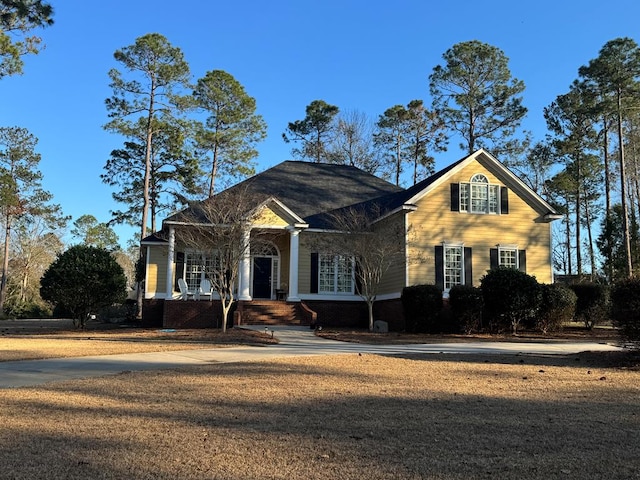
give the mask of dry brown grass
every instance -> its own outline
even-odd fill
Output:
[[[533,479],[639,479],[640,463],[636,452],[640,441],[640,371],[593,367],[587,355],[579,359],[555,357],[427,356],[408,358],[351,355],[288,359],[258,363],[216,365],[169,371],[144,372],[54,384],[43,387],[0,391],[0,477],[15,479],[84,478],[137,479],[466,479],[470,478]]]
[[[640,479],[640,461],[636,452],[640,441],[640,372],[636,356],[609,352],[563,356],[424,355],[400,357],[355,354],[185,368],[177,370],[126,373],[100,378],[55,383],[40,387],[0,390],[0,478],[23,479],[328,479],[438,479],[457,480],[473,478],[528,479]],[[22,356],[35,349],[39,355],[63,356],[75,351],[84,354],[165,349],[209,347],[222,340],[213,330],[166,332],[159,330],[103,329],[81,332],[65,329],[3,331],[0,323],[0,351],[7,341],[24,349]],[[229,331],[237,343],[271,341],[259,332]],[[90,347],[107,350],[87,352]]]
[[[223,333],[218,329],[197,329],[175,330],[131,328],[122,328],[116,325],[97,323],[89,324],[87,329],[83,330],[74,329],[70,322],[57,322],[47,321],[40,323],[35,322],[3,321],[0,325],[0,361],[24,360],[95,355],[109,355],[113,354],[155,352],[224,347],[239,345],[261,345],[277,343],[277,339],[260,332],[236,329]]]

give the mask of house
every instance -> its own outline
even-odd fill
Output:
[[[239,301],[234,321],[246,323],[255,319],[255,308],[271,304],[288,308],[289,321],[339,325],[362,324],[364,305],[356,290],[353,262],[342,256],[322,253],[313,239],[332,232],[326,214],[355,205],[376,213],[377,219],[395,223],[407,231],[403,258],[388,269],[381,282],[376,304],[378,317],[389,322],[392,328],[403,328],[400,294],[405,286],[428,283],[440,285],[446,297],[450,288],[457,284],[478,285],[481,277],[492,267],[502,265],[519,269],[533,275],[542,283],[553,282],[551,259],[551,222],[560,217],[554,209],[486,150],[478,150],[406,190],[351,166],[286,161],[232,187],[261,195],[266,199],[255,207],[261,210],[248,229],[249,236],[260,232],[269,236],[268,248],[248,254],[241,259],[236,294]],[[185,227],[178,212],[164,220],[162,230],[142,241],[147,248],[145,303],[146,322],[166,326],[208,326],[216,302],[179,301],[178,279],[182,279],[195,292],[214,261],[196,248],[181,245],[174,233]]]

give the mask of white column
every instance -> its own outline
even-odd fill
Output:
[[[290,235],[290,245],[289,268],[289,289],[287,301],[294,302],[298,302],[301,300],[298,296],[298,274],[299,252],[299,236],[300,230],[293,228],[289,229]]]
[[[251,258],[250,245],[250,229],[247,229],[243,235],[243,252],[239,267],[239,286],[238,293],[239,295],[238,300],[249,301],[253,300],[250,294],[250,262]]]
[[[174,268],[174,262],[175,240],[175,231],[174,227],[169,227],[169,241],[167,258],[166,273],[167,271],[166,280],[166,289],[165,300],[173,300]]]

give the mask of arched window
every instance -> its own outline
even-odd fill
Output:
[[[499,195],[500,190],[499,185],[494,185],[490,184],[488,178],[483,174],[474,174],[471,178],[469,183],[460,183],[460,211],[464,211],[472,213],[490,213],[497,214],[499,211]]]

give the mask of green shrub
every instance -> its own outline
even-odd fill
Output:
[[[45,272],[41,279],[41,287],[40,292],[43,299],[57,305],[62,305],[64,310],[69,311],[77,326],[84,327],[88,316],[107,306],[124,301],[126,297],[126,278],[122,268],[107,250],[90,246],[76,245],[61,253]]]
[[[570,287],[577,297],[575,317],[584,323],[586,328],[590,330],[597,324],[602,322],[608,318],[608,290],[606,286],[600,284],[590,283],[571,284]]]
[[[611,316],[614,323],[620,330],[621,335],[627,340],[640,347],[640,278],[632,278],[619,281],[614,284],[610,291]]]
[[[575,314],[576,308],[577,297],[573,290],[562,284],[541,284],[541,298],[540,307],[536,316],[535,327],[544,334],[561,330],[564,324],[572,320]]]
[[[47,318],[51,317],[52,312],[50,308],[34,302],[16,303],[9,302],[5,306],[5,313],[7,318],[24,319],[32,319]]]
[[[440,331],[439,316],[443,306],[442,295],[442,290],[434,285],[415,285],[403,289],[401,298],[405,317],[405,330],[412,333],[435,333]]]
[[[482,291],[480,288],[470,286],[456,285],[451,288],[449,294],[449,303],[454,317],[458,325],[460,331],[466,334],[469,334],[480,329],[481,325],[484,302]]]
[[[484,314],[492,329],[503,330],[511,329],[512,333],[516,334],[518,329],[521,324],[533,318],[540,304],[540,287],[535,277],[529,275],[516,269],[504,267],[499,267],[491,270],[481,278],[481,287],[485,305]]]

